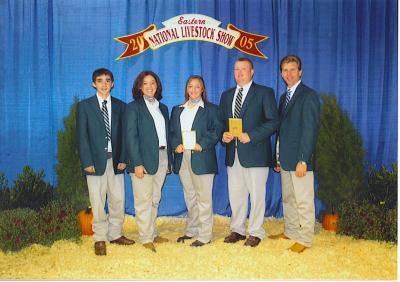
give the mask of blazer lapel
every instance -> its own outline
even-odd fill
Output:
[[[285,111],[284,116],[286,116],[286,115],[293,106],[296,100],[302,93],[302,83],[300,83],[296,89],[291,99],[290,100],[288,105]]]
[[[168,114],[167,107],[162,104],[159,102],[159,108],[164,118],[165,123],[166,135],[168,139],[168,123],[169,119]]]
[[[232,105],[235,91],[236,88],[235,88],[229,93],[228,98],[228,100],[226,105],[228,108],[228,117],[233,117],[232,109]]]
[[[253,82],[250,87],[245,99],[242,105],[240,116],[242,117],[247,109],[250,103],[250,102],[254,97],[254,88],[255,83]]]
[[[195,116],[194,120],[192,124],[192,131],[195,127],[196,128],[198,122],[202,120],[202,118],[205,113],[205,108],[204,108],[200,106],[199,107]],[[204,104],[204,107],[206,107],[206,104]]]
[[[112,111],[111,119],[111,131],[113,131],[112,129],[116,127],[118,123],[118,119],[119,113],[120,112],[118,108],[119,105],[116,103],[113,97],[111,97],[111,113]]]
[[[96,95],[94,95],[90,100],[90,104],[92,108],[95,113],[97,118],[103,123],[104,123],[104,121],[99,104],[98,105],[98,100]]]

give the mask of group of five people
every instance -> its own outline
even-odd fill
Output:
[[[153,71],[143,71],[137,77],[132,88],[133,102],[126,104],[110,95],[114,82],[113,75],[108,69],[98,69],[92,75],[92,85],[97,91],[96,95],[77,103],[77,130],[80,158],[87,181],[93,213],[93,226],[96,255],[106,255],[106,242],[127,245],[135,243],[121,234],[124,217],[124,181],[123,174],[125,170],[130,173],[134,197],[135,214],[140,241],[145,248],[156,251],[154,243],[168,242],[167,238],[162,237],[156,227],[156,222],[162,187],[167,174],[172,171],[178,174],[183,187],[184,197],[188,211],[185,232],[176,242],[193,239],[191,246],[200,247],[211,242],[213,222],[212,195],[213,181],[218,169],[215,146],[220,141],[226,148],[225,163],[227,167],[229,199],[232,212],[230,227],[231,232],[223,241],[227,243],[235,243],[244,239],[246,246],[256,247],[265,236],[263,227],[265,208],[266,184],[270,167],[281,173],[283,209],[285,222],[284,233],[268,236],[272,239],[291,239],[295,242],[290,249],[299,253],[312,245],[315,219],[313,162],[319,119],[319,100],[316,92],[301,82],[301,59],[295,55],[288,55],[280,61],[281,74],[289,89],[281,98],[277,107],[273,89],[253,82],[254,70],[252,61],[247,58],[240,58],[235,62],[234,75],[237,85],[222,94],[219,106],[208,101],[205,84],[202,76],[192,75],[187,79],[183,104],[173,107],[170,117],[167,105],[160,102],[162,95],[162,86],[159,78]],[[229,118],[241,119],[242,132],[235,136],[229,131]],[[277,139],[276,154],[272,152],[270,137],[276,133]],[[189,138],[187,132],[195,132],[193,145],[184,140]],[[246,224],[249,195],[251,204],[247,233]],[[108,215],[104,210],[107,197]]]

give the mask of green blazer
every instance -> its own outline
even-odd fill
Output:
[[[222,129],[222,124],[220,118],[218,106],[211,103],[204,103],[204,107],[199,107],[192,125],[192,130],[196,130],[196,142],[204,149],[200,152],[192,151],[191,162],[191,167],[194,173],[198,175],[205,174],[215,174],[218,172],[218,168],[216,155],[215,146],[221,137]],[[181,106],[175,106],[172,110],[169,133],[171,146],[174,153],[174,162],[173,169],[174,173],[178,174],[180,169],[183,155],[183,153],[176,153],[175,150],[178,145],[182,143],[182,138],[180,116],[184,108]]]
[[[238,155],[240,162],[243,167],[267,167],[273,165],[272,151],[270,137],[277,130],[278,124],[278,113],[273,89],[268,87],[259,85],[253,82],[243,103],[240,116],[243,123],[243,132],[247,132],[251,140],[248,144],[243,144],[238,141],[237,146]],[[233,99],[236,87],[234,87],[224,92],[221,97],[220,102],[220,108],[223,124],[224,122],[224,132],[228,130],[228,118],[233,118],[232,109]],[[233,166],[235,155],[235,140],[232,141],[226,145],[226,153],[225,164],[228,166]]]
[[[96,171],[93,175],[103,175],[106,169],[108,145],[106,130],[100,106],[96,95],[81,101],[77,105],[77,114],[76,123],[79,152],[81,163],[83,168],[94,166]],[[114,173],[117,174],[123,173],[123,171],[117,169],[118,163],[126,163],[125,156],[125,149],[122,140],[122,134],[123,123],[122,119],[124,114],[126,104],[117,98],[111,97],[111,138],[113,161]],[[83,171],[84,175],[91,175],[84,170]]]
[[[314,155],[320,119],[320,104],[318,96],[316,92],[302,83],[300,83],[296,89],[285,111],[284,108],[285,98],[285,94],[281,96],[279,104],[279,114],[280,124],[278,132],[279,138],[279,159],[281,167],[285,170],[290,171],[295,171],[298,162],[303,161],[307,163],[307,170],[313,170],[314,164]]]
[[[134,168],[140,165],[144,166],[148,174],[153,175],[157,173],[159,162],[159,141],[154,121],[147,107],[143,97],[141,97],[127,105],[125,115],[125,134],[124,138],[126,145],[126,149],[128,162],[127,169],[128,172],[134,172]],[[159,102],[159,108],[164,118],[167,141],[168,157],[168,167],[170,168],[172,161],[171,149],[169,144],[168,129],[169,115],[167,106]]]

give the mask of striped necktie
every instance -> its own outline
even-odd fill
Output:
[[[235,102],[234,113],[234,118],[239,118],[242,105],[242,100],[243,92],[242,94],[243,88],[240,88],[237,94]]]
[[[286,97],[285,100],[284,109],[286,109],[290,101],[291,97],[291,90],[289,89],[287,89]]]
[[[108,110],[106,104],[107,106],[107,100],[104,100],[102,103],[102,114],[104,121],[107,135],[107,139],[110,140],[111,140],[111,132],[110,128],[109,119]]]

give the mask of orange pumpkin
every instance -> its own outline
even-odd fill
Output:
[[[93,215],[91,207],[88,207],[79,212],[78,216],[80,224],[81,230],[82,235],[89,235],[89,236],[93,235],[92,225]]]
[[[337,225],[339,218],[338,214],[334,213],[328,213],[324,215],[323,222],[322,224],[323,228],[329,231],[333,231],[336,232],[337,230]]]

